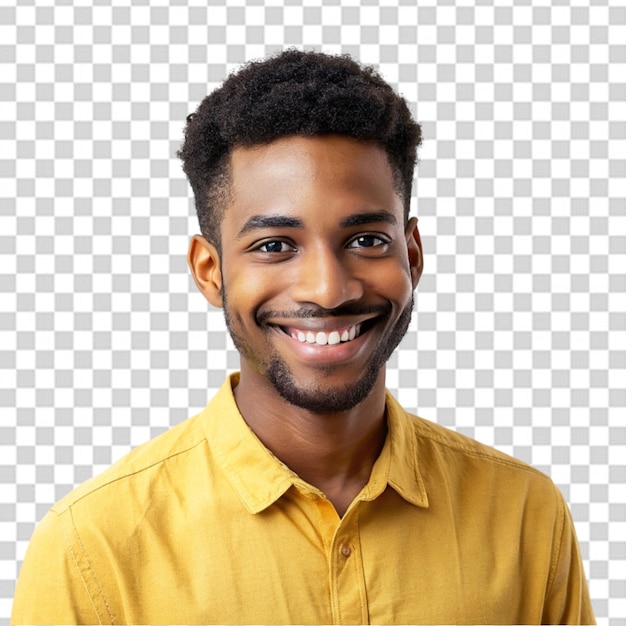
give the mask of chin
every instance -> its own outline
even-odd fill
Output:
[[[361,378],[351,383],[342,385],[314,385],[310,387],[304,387],[297,382],[289,369],[282,360],[275,359],[270,362],[266,372],[267,378],[281,397],[289,403],[301,409],[320,414],[338,413],[348,411],[354,408],[369,396],[378,380],[383,365],[371,363]]]

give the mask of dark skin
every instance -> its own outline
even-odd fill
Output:
[[[241,354],[241,377],[234,394],[240,413],[265,446],[303,479],[323,491],[341,517],[368,480],[386,437],[384,360],[390,339],[400,333],[409,315],[412,293],[422,273],[422,250],[415,217],[404,223],[402,199],[396,190],[386,154],[381,147],[346,137],[334,135],[318,137],[287,137],[262,146],[236,148],[231,155],[232,192],[221,224],[222,252],[200,235],[192,238],[187,259],[197,287],[212,305],[225,308],[229,329]]]

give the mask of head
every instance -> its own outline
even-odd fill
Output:
[[[372,68],[362,66],[347,56],[333,56],[317,52],[287,50],[266,60],[249,63],[226,80],[223,85],[204,99],[196,111],[188,117],[184,142],[179,154],[195,197],[195,204],[202,235],[219,249],[221,242],[220,225],[231,191],[231,155],[234,148],[268,144],[280,138],[293,135],[312,136],[336,134],[377,144],[385,151],[392,171],[394,184],[404,206],[405,220],[408,220],[413,174],[417,151],[421,141],[421,128],[412,118],[406,103]]]
[[[415,218],[408,218],[413,170],[421,134],[404,101],[376,73],[347,58],[289,50],[269,60],[248,65],[207,98],[189,120],[180,154],[193,189],[202,233],[191,240],[188,261],[197,286],[211,304],[224,308],[228,328],[242,359],[238,391],[258,400],[266,393],[309,411],[336,413],[352,409],[369,396],[375,387],[384,392],[384,363],[400,341],[410,321],[414,290],[422,271],[422,252]]]

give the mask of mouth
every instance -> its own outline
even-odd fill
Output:
[[[332,346],[353,341],[376,324],[379,318],[372,318],[361,322],[347,326],[329,329],[315,328],[299,328],[288,326],[278,326],[282,332],[286,334],[293,339],[303,344],[309,344],[319,346]]]
[[[291,337],[297,340],[301,343],[315,344],[320,346],[331,345],[335,345],[341,343],[345,343],[354,340],[360,333],[360,323],[347,328],[326,332],[321,330],[316,332],[291,329],[283,329]]]

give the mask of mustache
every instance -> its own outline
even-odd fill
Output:
[[[347,304],[331,309],[326,309],[322,307],[310,307],[297,309],[289,311],[279,311],[271,310],[259,312],[256,316],[257,323],[261,324],[270,319],[300,319],[321,318],[351,316],[372,315],[387,315],[391,310],[391,305],[353,305]]]

